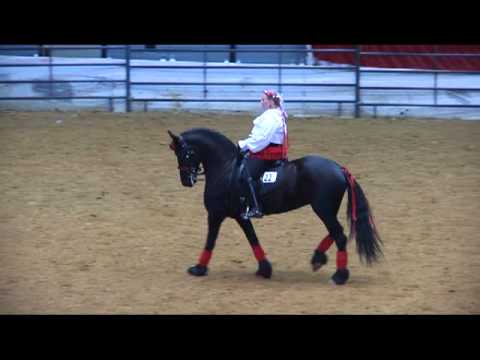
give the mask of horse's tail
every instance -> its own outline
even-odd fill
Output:
[[[355,237],[356,241],[357,249],[361,261],[365,260],[368,266],[374,262],[378,261],[378,258],[383,255],[381,248],[382,241],[377,230],[371,210],[367,199],[362,189],[352,174],[344,167],[342,167],[346,179],[348,184],[348,195],[347,218],[350,225],[350,230],[349,239]]]

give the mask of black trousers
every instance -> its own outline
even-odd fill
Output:
[[[245,168],[242,173],[243,185],[242,194],[248,199],[248,203],[251,208],[255,204],[254,197],[259,205],[261,208],[257,194],[254,194],[255,190],[253,183],[254,181],[258,180],[266,169],[276,161],[272,160],[265,160],[254,158],[246,158],[242,161],[245,161]],[[250,175],[252,183],[249,184],[248,179]]]
[[[259,179],[263,173],[268,167],[272,166],[275,161],[276,160],[266,160],[254,158],[247,158],[246,160],[245,158],[246,163],[245,165],[248,170],[248,174],[251,176],[254,181]],[[246,181],[247,179],[247,175],[245,171],[244,170],[243,176]]]

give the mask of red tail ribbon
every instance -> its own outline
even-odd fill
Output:
[[[348,180],[349,185],[351,189],[352,205],[352,218],[354,222],[357,220],[357,200],[355,192],[355,184],[356,180],[355,178],[349,171],[346,167],[342,167],[342,169],[346,175]]]

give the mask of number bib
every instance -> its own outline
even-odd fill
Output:
[[[276,182],[277,176],[277,172],[265,172],[262,178],[262,182],[265,183],[272,183]]]

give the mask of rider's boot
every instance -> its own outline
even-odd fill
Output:
[[[258,203],[255,192],[253,184],[253,180],[250,176],[249,178],[248,176],[247,183],[249,190],[250,196],[249,203],[250,205],[248,205],[245,212],[240,215],[246,220],[253,217],[254,218],[262,218],[263,214]],[[253,208],[249,208],[252,203],[253,204]]]

